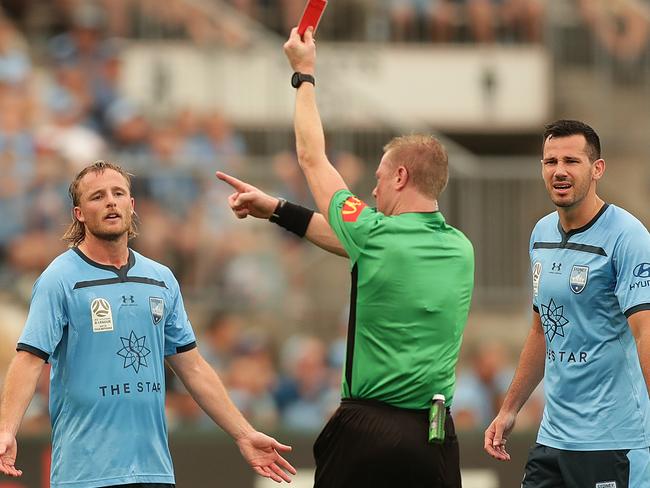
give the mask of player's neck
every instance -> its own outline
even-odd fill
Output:
[[[406,197],[397,201],[394,209],[391,215],[398,215],[404,213],[425,213],[438,211],[439,209],[437,200],[433,200],[422,195],[414,191],[412,194],[403,196]]]
[[[128,238],[126,234],[122,237],[114,241],[111,241],[99,239],[91,234],[86,236],[83,241],[78,247],[81,252],[87,257],[93,261],[100,264],[112,266],[119,268],[127,264],[129,255],[128,246]]]
[[[598,213],[604,204],[603,200],[595,194],[594,194],[586,198],[577,205],[573,207],[558,207],[558,211],[560,222],[562,229],[566,232],[580,228],[588,224]]]

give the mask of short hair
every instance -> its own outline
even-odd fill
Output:
[[[131,174],[117,164],[108,161],[98,160],[82,169],[75,177],[69,186],[68,193],[72,203],[72,221],[63,235],[62,240],[68,241],[70,247],[75,247],[82,243],[85,237],[85,227],[83,223],[78,221],[74,213],[74,207],[79,206],[81,194],[79,188],[81,180],[89,173],[101,174],[108,169],[116,171],[125,178],[129,192],[131,188]],[[128,233],[128,238],[131,239],[137,236],[137,228],[134,215]]]
[[[398,164],[405,166],[416,188],[424,195],[436,200],[444,190],[447,184],[449,175],[447,151],[438,139],[429,135],[416,134],[412,135],[394,137],[383,149],[385,153],[392,152],[389,161],[393,166]]]
[[[568,137],[574,135],[582,135],[586,141],[586,152],[592,163],[601,158],[601,149],[600,138],[594,129],[581,121],[561,119],[546,125],[543,136],[543,148],[546,142],[549,137]]]

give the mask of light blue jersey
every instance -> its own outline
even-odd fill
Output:
[[[185,311],[177,281],[169,269],[130,250],[127,266],[119,269],[93,262],[74,247],[56,258],[39,278],[34,286],[28,318],[17,348],[37,355],[51,362],[50,412],[53,430],[51,488],[89,488],[134,483],[174,483],[173,467],[168,447],[165,414],[165,386],[164,357],[189,350],[196,346],[195,337]]]
[[[639,311],[650,309],[650,235],[644,226],[628,212],[613,205],[605,205],[585,227],[565,233],[561,228],[557,211],[539,220],[532,233],[530,250],[533,278],[533,309],[539,313],[546,340],[546,360],[544,382],[546,404],[538,436],[538,443],[554,448],[569,450],[607,450],[644,448],[650,446],[650,400],[640,365],[636,345],[626,318]]]

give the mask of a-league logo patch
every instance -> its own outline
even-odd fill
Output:
[[[103,298],[95,298],[91,303],[91,317],[93,332],[102,332],[113,331],[114,327],[111,308],[109,302]]]
[[[610,481],[608,482],[602,482],[596,483],[595,488],[617,488],[617,483],[614,481]]]
[[[164,313],[164,299],[157,297],[149,297],[150,307],[152,318],[154,325],[156,325],[162,320]]]
[[[589,268],[586,266],[573,265],[570,276],[570,288],[576,295],[582,292],[586,286],[588,279]]]
[[[363,201],[356,197],[351,196],[344,202],[341,210],[343,221],[348,222],[356,222],[363,209],[367,206]]]
[[[542,264],[540,261],[536,261],[533,266],[533,272],[532,276],[533,282],[532,281],[533,287],[533,291],[534,297],[537,297],[539,292],[539,284],[541,276],[542,270]]]

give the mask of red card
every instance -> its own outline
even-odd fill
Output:
[[[309,26],[313,27],[314,32],[315,32],[327,4],[327,0],[308,0],[298,27],[298,34],[302,37]]]

